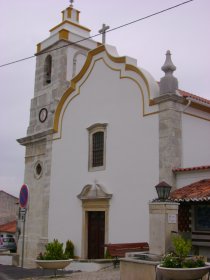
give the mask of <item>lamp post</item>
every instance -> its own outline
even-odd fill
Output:
[[[158,198],[154,199],[153,201],[149,203],[149,212],[150,224],[149,245],[151,254],[159,255],[163,255],[170,250],[171,246],[172,246],[171,241],[171,232],[178,232],[178,209],[179,203],[174,202],[169,199],[170,192],[172,187],[163,181],[155,186],[157,192]]]
[[[154,200],[157,201],[161,201],[159,202],[169,201],[169,197],[170,193],[172,187],[169,185],[164,181],[163,181],[161,182],[157,185],[155,186],[158,196],[158,198]]]

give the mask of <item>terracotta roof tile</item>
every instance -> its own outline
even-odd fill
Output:
[[[189,92],[184,91],[184,90],[179,89],[177,90],[178,92],[181,96],[186,98],[189,97],[193,99],[203,103],[210,104],[210,100],[199,96]],[[158,82],[157,82],[159,86],[160,84],[159,80]]]
[[[170,198],[175,201],[210,201],[210,179],[205,179],[200,181],[199,181],[186,186],[176,190],[171,193]]]
[[[178,89],[178,91],[181,95],[182,96],[187,98],[188,97],[189,97],[198,101],[208,104],[210,104],[210,100],[206,99],[201,97],[185,91]]]
[[[16,231],[16,220],[13,221],[6,224],[0,225],[0,232],[2,232],[15,233]]]
[[[204,166],[197,166],[193,167],[181,168],[173,168],[172,171],[175,172],[181,172],[190,171],[194,171],[205,170],[210,169],[210,165],[206,165]]]

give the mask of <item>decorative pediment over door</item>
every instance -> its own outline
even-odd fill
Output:
[[[99,200],[104,199],[108,200],[112,198],[112,194],[107,193],[103,187],[101,185],[97,184],[92,185],[88,184],[89,185],[84,186],[81,192],[77,197],[81,200]]]

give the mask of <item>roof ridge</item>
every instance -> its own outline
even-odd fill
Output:
[[[210,100],[206,98],[202,97],[198,95],[196,95],[192,93],[179,89],[178,88],[178,92],[182,95],[180,96],[186,97],[190,97],[196,100],[200,101],[204,103],[210,104]]]
[[[173,168],[172,171],[175,172],[181,172],[190,171],[201,170],[205,170],[210,169],[210,165],[203,165],[201,166],[187,167]]]
[[[171,196],[170,196],[173,201],[184,201],[188,202],[191,201],[210,201],[210,178],[208,179],[203,179],[192,183],[188,185],[175,190],[171,194]]]

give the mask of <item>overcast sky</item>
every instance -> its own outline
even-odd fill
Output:
[[[210,99],[210,57],[209,53],[210,47],[210,0],[195,0],[194,1],[172,10],[114,31],[107,34],[107,43],[116,46],[120,55],[125,55],[137,58],[139,66],[149,71],[157,81],[164,75],[160,68],[164,64],[166,50],[171,49],[172,59],[177,68],[174,74],[179,80],[179,88],[203,97]],[[24,147],[17,144],[16,139],[26,136],[26,132],[29,120],[30,101],[34,93],[35,58],[26,61],[0,68],[0,92],[1,96],[0,109],[0,124],[1,128],[0,147],[0,189],[18,196],[20,188],[24,181]],[[61,11],[69,5],[69,0],[0,0],[0,27],[1,31],[0,58],[0,65],[32,55],[36,52],[36,44],[47,38],[50,29],[61,22]],[[182,0],[131,0],[127,1],[117,0],[75,0],[74,7],[81,11],[80,18],[80,23],[92,30],[90,35],[96,35],[104,22],[113,28],[146,16],[183,2]],[[100,42],[101,36],[94,39]]]

